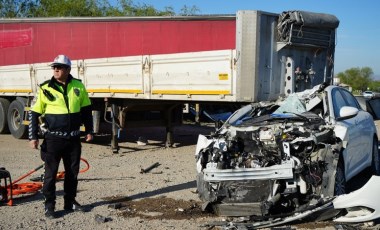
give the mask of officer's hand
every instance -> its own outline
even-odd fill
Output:
[[[38,149],[39,142],[38,138],[37,140],[30,140],[29,143],[31,148],[34,149]]]
[[[87,134],[86,137],[85,141],[88,142],[92,141],[93,139],[93,135],[91,134]]]

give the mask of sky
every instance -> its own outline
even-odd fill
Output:
[[[239,10],[260,10],[279,14],[284,11],[297,10],[311,11],[311,12],[332,14],[336,16],[340,21],[337,33],[335,56],[335,74],[355,67],[368,67],[372,68],[375,80],[380,80],[380,50],[380,1],[376,0],[278,0],[181,0],[134,0],[134,4],[145,4],[150,5],[159,10],[164,10],[166,6],[173,7],[174,11],[179,13],[181,9],[185,5],[189,7],[195,6],[200,10],[198,14],[212,15],[217,14],[235,14]],[[114,0],[110,2],[115,2],[118,0]]]

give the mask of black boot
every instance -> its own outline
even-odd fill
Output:
[[[45,205],[45,217],[49,219],[53,219],[57,218],[57,217],[54,206],[50,205]]]
[[[74,201],[65,201],[64,206],[64,210],[69,211],[74,211],[85,212],[84,206],[83,208],[76,200],[72,200]]]

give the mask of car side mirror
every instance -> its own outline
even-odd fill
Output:
[[[358,113],[359,111],[357,108],[349,106],[344,106],[340,109],[339,113],[340,117],[336,118],[337,121],[339,121],[355,117]]]
[[[374,99],[367,100],[366,103],[366,108],[367,112],[368,112],[372,115],[374,120],[379,120],[380,118],[380,98],[372,98]]]

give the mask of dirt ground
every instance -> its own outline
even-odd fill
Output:
[[[119,153],[113,154],[110,148],[110,136],[106,134],[97,135],[94,143],[83,143],[83,157],[90,165],[89,170],[80,174],[77,200],[88,210],[84,213],[67,213],[63,211],[63,181],[57,182],[57,210],[58,218],[53,220],[45,219],[43,212],[43,195],[39,192],[33,195],[14,198],[12,207],[0,203],[0,229],[167,229],[217,229],[210,224],[226,220],[209,213],[204,213],[200,210],[202,204],[196,195],[195,168],[195,146],[198,134],[209,134],[213,129],[211,125],[205,126],[197,126],[188,124],[175,128],[175,148],[164,148],[165,129],[161,127],[128,130],[121,142]],[[11,173],[12,179],[16,180],[38,166],[42,164],[38,151],[30,148],[27,140],[18,140],[8,135],[0,135],[0,167],[4,167]],[[282,229],[344,229],[342,225],[337,225],[331,222],[307,223],[289,226],[283,226]],[[38,180],[43,172],[43,168],[23,179],[20,183]],[[138,145],[137,141],[141,136],[148,140],[147,145]],[[149,172],[141,173],[144,168],[155,165]],[[82,171],[86,168],[82,163]]]

